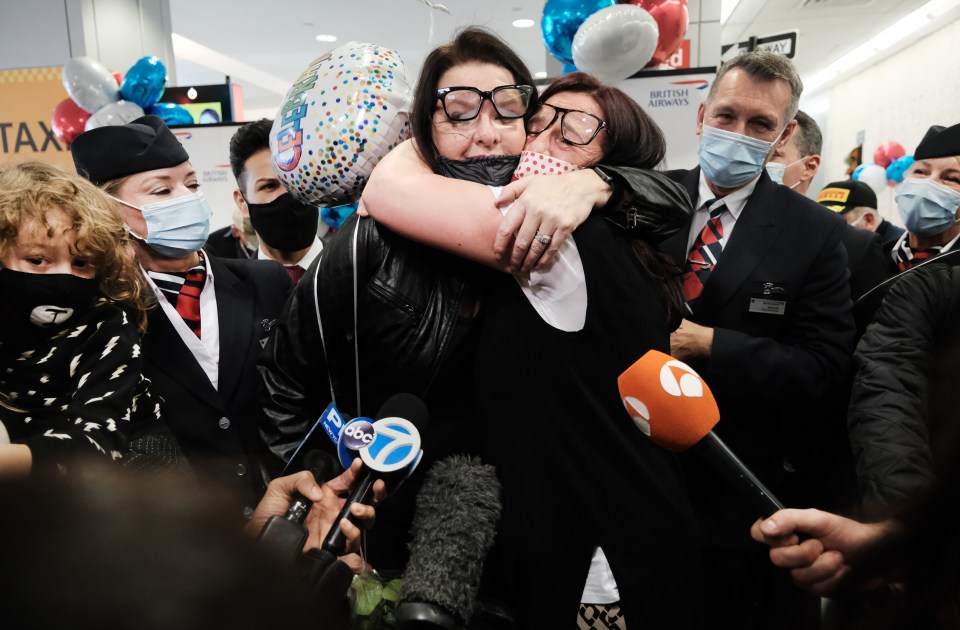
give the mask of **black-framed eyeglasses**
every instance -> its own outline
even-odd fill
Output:
[[[594,139],[601,130],[607,127],[606,122],[594,115],[584,111],[568,109],[548,104],[543,102],[537,111],[526,123],[527,134],[537,135],[545,131],[559,119],[560,123],[561,136],[565,142],[574,145],[587,145]]]
[[[534,91],[533,87],[526,85],[503,85],[488,91],[483,91],[473,87],[465,86],[455,86],[438,89],[437,96],[441,103],[445,114],[450,119],[456,121],[467,121],[475,119],[480,113],[484,100],[489,100],[500,117],[510,119],[522,118],[526,114]]]

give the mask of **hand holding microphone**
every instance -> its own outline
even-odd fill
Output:
[[[382,418],[372,423],[364,419],[357,419],[346,425],[341,433],[338,451],[344,463],[351,457],[361,460],[362,464],[352,491],[336,521],[321,545],[323,550],[335,555],[342,555],[346,548],[346,536],[340,524],[343,518],[352,519],[351,506],[355,503],[369,503],[372,496],[374,482],[381,481],[392,491],[413,472],[423,456],[419,431],[429,423],[429,414],[423,401],[410,394],[397,394],[384,403],[377,415]]]
[[[625,407],[637,426],[656,444],[673,452],[680,452],[689,449],[697,452],[747,500],[760,516],[766,517],[783,508],[782,504],[721,440],[712,430],[720,419],[720,413],[712,393],[701,377],[689,366],[661,352],[651,350],[618,377],[619,391]]]

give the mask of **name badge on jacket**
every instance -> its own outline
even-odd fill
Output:
[[[757,313],[777,315],[784,315],[786,308],[786,290],[782,287],[776,286],[774,283],[764,282],[762,291],[763,297],[757,298],[750,298],[748,310],[753,313]]]

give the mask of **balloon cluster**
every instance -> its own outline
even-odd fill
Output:
[[[176,104],[158,102],[164,91],[167,78],[165,65],[156,57],[148,56],[140,59],[123,75],[109,70],[98,61],[87,57],[78,57],[68,60],[62,70],[62,82],[69,96],[55,107],[52,115],[51,126],[57,138],[69,146],[76,137],[84,131],[103,126],[125,124],[148,113],[158,115],[169,124],[191,124],[195,121],[186,109]]]
[[[894,186],[902,182],[906,173],[915,161],[912,155],[905,155],[905,150],[900,144],[894,141],[887,141],[880,144],[874,154],[874,162],[862,164],[855,169],[852,175],[852,179],[863,182],[870,186],[877,194],[887,186]]]
[[[614,82],[627,78],[643,68],[657,66],[665,62],[679,47],[686,32],[689,18],[686,0],[611,0],[546,0],[541,23],[544,42],[549,52],[564,64],[563,72],[579,69],[608,82]]]

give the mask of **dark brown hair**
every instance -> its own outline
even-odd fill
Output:
[[[541,95],[541,103],[560,93],[579,93],[591,96],[600,108],[607,126],[596,138],[602,143],[602,164],[653,169],[663,160],[666,150],[665,139],[659,127],[637,102],[621,90],[604,84],[592,76],[581,72],[572,72],[554,81]],[[632,242],[632,249],[646,275],[651,279],[666,310],[668,321],[675,322],[682,316],[683,300],[681,279],[682,275],[672,258],[650,242],[635,238]]]
[[[440,77],[448,70],[456,66],[469,63],[487,63],[499,66],[510,72],[516,85],[529,85],[535,89],[531,97],[531,104],[536,102],[537,95],[533,79],[527,67],[516,53],[501,39],[493,33],[479,27],[469,27],[459,32],[452,42],[438,47],[429,53],[423,64],[415,92],[411,119],[413,137],[423,160],[434,172],[438,171],[438,151],[433,140],[433,116],[438,104],[437,93]],[[530,106],[528,114],[534,110]]]
[[[604,84],[591,75],[581,72],[573,72],[556,79],[540,96],[541,103],[560,93],[578,93],[588,95],[594,99],[604,114],[603,119],[608,127],[596,137],[602,142],[603,163],[614,166],[628,166],[653,169],[665,158],[666,144],[661,130],[637,102],[621,90]]]

